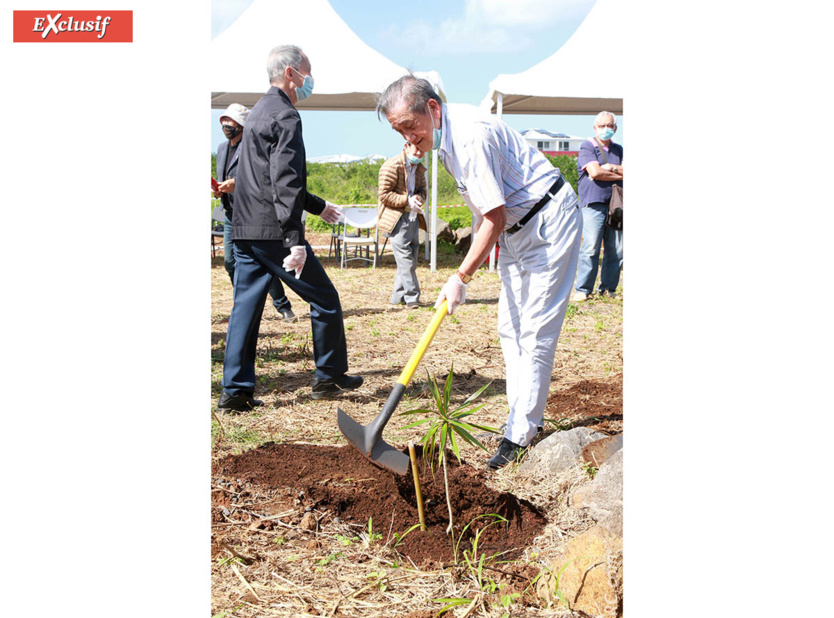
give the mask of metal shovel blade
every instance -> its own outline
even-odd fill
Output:
[[[397,383],[392,390],[381,412],[366,426],[360,425],[338,407],[337,414],[338,426],[348,441],[373,462],[398,474],[405,475],[408,470],[410,459],[407,455],[388,444],[381,437],[382,431],[396,408],[416,368],[438,329],[440,324],[447,313],[447,303],[445,299],[437,309],[425,332],[412,354]]]
[[[366,427],[356,422],[339,407],[337,413],[338,427],[347,440],[374,463],[403,476],[407,473],[410,461],[409,457],[384,441],[378,433],[374,439],[374,421]]]

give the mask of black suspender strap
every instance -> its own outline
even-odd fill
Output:
[[[542,209],[551,198],[551,195],[555,196],[565,183],[564,178],[560,175],[556,182],[540,201],[531,208],[523,218],[515,224],[506,230],[506,234],[513,234],[518,231],[534,216]]]

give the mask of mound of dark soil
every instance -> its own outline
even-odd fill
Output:
[[[603,380],[582,380],[568,388],[551,393],[545,408],[545,418],[561,421],[573,427],[584,426],[611,435],[622,433],[623,429],[623,373],[617,373]]]
[[[298,511],[318,513],[316,525],[320,530],[331,522],[358,524],[366,528],[371,517],[374,532],[380,532],[387,540],[389,531],[402,535],[419,521],[415,490],[411,471],[403,477],[374,465],[353,447],[269,443],[240,455],[231,456],[217,462],[213,471],[215,485],[257,485],[274,497],[267,509],[258,514],[264,527],[273,521],[269,518],[292,506]],[[517,555],[544,527],[546,520],[535,506],[508,493],[498,492],[486,487],[484,473],[465,463],[458,465],[453,456],[449,466],[449,488],[455,525],[454,538],[458,540],[464,528],[474,520],[459,545],[459,551],[470,548],[474,533],[496,520],[492,517],[475,518],[496,513],[509,520],[486,527],[479,540],[478,551],[491,555],[497,552],[508,558]],[[446,532],[448,517],[442,469],[436,465],[434,473],[418,453],[419,470],[428,531],[416,529],[405,536],[396,549],[419,566],[453,562],[452,538]],[[221,510],[233,519],[233,507],[222,492],[213,492],[213,518],[222,518]]]

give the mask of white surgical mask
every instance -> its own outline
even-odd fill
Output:
[[[614,134],[614,130],[607,127],[597,128],[596,132],[597,136],[600,140],[606,141],[611,139]]]
[[[314,80],[311,75],[303,76],[303,84],[300,88],[296,88],[297,101],[301,102],[312,94],[314,86]],[[293,69],[297,74],[302,75],[297,70]]]

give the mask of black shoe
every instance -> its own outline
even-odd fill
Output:
[[[346,374],[341,377],[329,380],[322,380],[314,377],[312,383],[312,390],[311,395],[312,399],[320,399],[324,397],[338,394],[345,391],[353,390],[361,386],[364,380],[362,376],[349,376]]]
[[[263,401],[253,398],[252,394],[244,392],[233,394],[223,391],[220,397],[218,404],[218,409],[227,409],[239,411],[247,411],[259,406],[263,405]]]
[[[420,306],[419,302],[416,301],[406,302],[406,307],[410,309],[419,308]]]
[[[498,469],[503,467],[510,463],[516,463],[525,453],[528,447],[522,447],[503,437],[496,453],[487,461],[487,467],[491,469]]]
[[[285,321],[289,322],[293,322],[297,319],[295,315],[291,308],[287,308],[278,311],[283,317]]]

